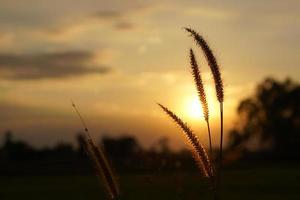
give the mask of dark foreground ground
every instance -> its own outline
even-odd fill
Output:
[[[261,165],[255,167],[251,166],[238,167],[227,169],[224,173],[224,178],[222,192],[222,200],[295,200],[300,199],[300,165],[277,165],[275,166]],[[104,199],[102,187],[100,187],[97,178],[90,176],[32,176],[12,177],[2,176],[0,179],[0,200],[18,200],[22,199],[35,200],[97,200]],[[153,200],[168,199],[177,200],[212,199],[207,190],[207,183],[199,177],[198,173],[192,173],[174,172],[172,173],[122,175],[119,177],[120,181],[122,196],[121,200]]]

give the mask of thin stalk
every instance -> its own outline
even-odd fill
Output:
[[[206,120],[208,132],[209,138],[210,156],[210,160],[214,176],[213,175],[212,182],[212,187],[213,187],[212,189],[214,194],[218,193],[217,192],[216,177],[217,179],[216,174],[216,168],[214,164],[215,161],[214,160],[212,145],[212,140],[210,126],[209,120]]]
[[[210,160],[214,176],[213,175],[212,182],[212,189],[214,194],[215,194],[217,190],[216,183],[216,179],[215,181],[216,175],[216,169],[214,163],[213,151],[212,146],[212,140],[210,126],[209,120],[206,120],[208,132],[209,138],[209,148]]]
[[[89,139],[92,139],[89,132],[89,129],[88,129],[86,124],[84,120],[76,106],[74,102],[71,100],[72,106],[73,107],[81,122],[84,128],[84,130],[86,133]]]
[[[221,178],[222,163],[223,159],[223,102],[220,102],[220,143],[219,158],[219,162],[218,179],[218,183],[217,181],[218,187],[218,189],[220,192]]]
[[[221,122],[220,127],[221,131],[219,132],[221,132],[220,141],[220,169],[219,169],[220,171],[222,167],[223,153],[223,102],[220,102],[220,124]]]
[[[211,184],[212,186],[211,190],[212,188],[213,200],[219,200],[218,187],[217,182],[216,178],[217,180],[217,176],[215,175],[214,175],[211,180]],[[215,170],[214,171],[215,173]]]
[[[119,195],[119,187],[116,180],[111,167],[109,163],[102,150],[95,145],[90,135],[89,130],[84,120],[76,106],[74,102],[71,99],[72,105],[72,106],[76,112],[84,128],[86,134],[84,138],[85,138],[85,149],[88,155],[93,163],[97,174],[102,179],[100,180],[104,182],[104,187],[105,187],[107,191],[109,196],[108,197],[109,199],[114,200],[118,199]]]
[[[210,152],[211,162],[213,160],[213,156],[212,143],[211,133],[210,129],[210,125],[209,120],[206,120],[208,132],[209,138],[209,144]]]

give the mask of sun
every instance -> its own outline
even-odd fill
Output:
[[[186,103],[185,101],[185,106],[184,106],[186,111],[186,115],[190,118],[195,119],[199,119],[203,117],[203,113],[201,105],[197,96],[195,97],[191,97],[187,98]]]

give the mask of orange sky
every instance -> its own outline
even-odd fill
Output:
[[[201,52],[183,30],[185,26],[192,27],[205,36],[214,51],[222,69],[225,86],[225,123],[227,131],[235,122],[235,110],[239,101],[254,92],[255,85],[265,77],[270,76],[281,79],[288,77],[300,81],[300,71],[298,66],[300,49],[299,35],[300,31],[299,16],[300,2],[295,0],[282,1],[278,0],[254,1],[209,1],[190,0],[186,1],[174,0],[153,1],[111,0],[62,0],[58,1],[34,0],[21,1],[13,0],[2,0],[0,9],[0,132],[10,129],[15,132],[18,138],[25,139],[36,145],[51,145],[58,141],[70,141],[81,128],[80,124],[71,107],[70,98],[75,101],[96,137],[106,134],[115,135],[126,133],[136,135],[140,141],[149,146],[154,145],[158,138],[165,136],[171,137],[172,145],[182,144],[182,134],[157,106],[156,101],[166,105],[185,119],[199,134],[200,138],[206,139],[206,128],[202,118],[193,112],[197,95],[189,69],[188,50],[194,48],[200,65],[203,69],[203,77],[207,87],[214,134],[218,133],[218,109],[209,69]]]

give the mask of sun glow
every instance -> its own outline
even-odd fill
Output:
[[[182,104],[181,108],[181,112],[183,115],[191,120],[204,120],[203,110],[197,93],[193,92],[191,95],[191,93],[184,98]],[[218,110],[216,109],[216,105],[218,105],[218,103],[215,96],[214,89],[213,87],[209,86],[207,86],[206,89],[207,100],[209,109],[209,114],[210,120],[218,115]]]
[[[194,119],[198,119],[203,118],[203,113],[201,105],[197,96],[188,98],[187,99],[185,103],[185,107],[184,105],[186,111],[186,115],[189,117]]]

